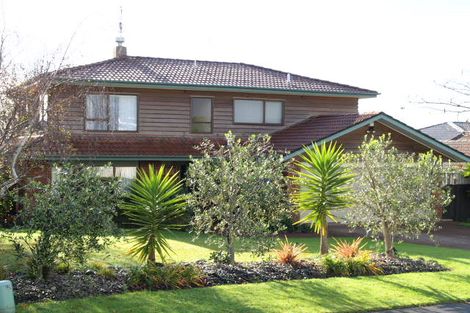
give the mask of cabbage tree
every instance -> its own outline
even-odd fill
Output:
[[[320,235],[320,250],[321,254],[328,254],[328,220],[336,221],[334,214],[334,210],[341,209],[347,207],[349,203],[349,199],[348,195],[350,190],[348,184],[354,177],[344,164],[343,149],[330,141],[328,145],[324,143],[321,145],[314,144],[309,147],[304,147],[304,152],[295,164],[298,169],[292,178],[297,188],[293,192],[292,197],[297,206],[298,211],[306,215],[296,223],[303,223],[308,222],[316,233]]]
[[[131,234],[134,238],[135,244],[130,250],[130,254],[136,256],[142,261],[146,261],[150,263],[156,263],[156,253],[164,261],[166,256],[172,251],[167,239],[168,232],[179,229],[184,225],[178,224],[178,219],[182,217],[186,211],[186,197],[183,193],[183,181],[179,179],[179,172],[167,171],[163,165],[157,171],[153,165],[149,165],[148,170],[139,169],[137,177],[131,184],[127,202],[123,205],[124,213],[129,219],[131,224],[136,228],[132,230]]]

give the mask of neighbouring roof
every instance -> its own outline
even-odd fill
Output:
[[[456,139],[462,135],[465,131],[470,131],[470,122],[446,122],[434,125],[419,129],[422,132],[438,140],[443,141],[451,140]]]
[[[307,94],[345,96],[362,98],[367,97],[374,97],[379,94],[375,91],[351,86],[302,76],[253,65],[240,63],[201,61],[161,58],[126,56],[61,70],[56,74],[59,79],[68,81],[118,87],[131,85],[135,87],[185,89],[226,90],[237,90],[247,92],[255,92],[291,94]]]

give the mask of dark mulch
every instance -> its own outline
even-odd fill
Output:
[[[262,262],[240,263],[233,265],[212,263],[204,261],[198,261],[196,264],[206,276],[207,286],[230,284],[237,284],[259,282],[265,282],[275,280],[286,280],[318,278],[326,278],[326,273],[323,268],[312,262],[304,261],[294,265],[284,265],[277,262]]]
[[[96,274],[96,272],[90,270],[86,271],[74,271],[69,273],[63,274],[52,273],[47,281],[31,279],[27,275],[19,273],[13,274],[10,278],[13,284],[15,295],[15,299],[17,303],[42,301],[47,300],[63,300],[73,298],[81,298],[89,296],[106,295],[125,292],[127,289],[127,272],[122,269],[117,269],[115,277],[106,277]]]
[[[52,273],[47,281],[40,281],[29,278],[25,274],[17,273],[10,276],[15,292],[16,303],[50,300],[63,300],[73,298],[81,298],[89,296],[106,295],[126,292],[128,289],[129,272],[124,269],[114,268],[116,273],[115,277],[105,277],[91,270],[83,271],[75,271],[64,274]],[[228,284],[238,284],[279,280],[293,280],[317,278],[328,278],[324,268],[312,261],[305,260],[295,265],[283,265],[277,262],[262,262],[240,263],[233,265],[212,263],[204,261],[198,261],[194,263],[185,263],[189,265],[194,265],[200,268],[205,276],[206,286],[212,286]],[[434,261],[426,261],[422,259],[412,259],[403,257],[392,259],[380,255],[373,258],[378,267],[382,268],[384,275],[412,272],[431,272],[448,270]]]
[[[421,258],[417,259],[413,259],[406,257],[389,258],[384,255],[375,256],[374,260],[377,266],[382,269],[384,275],[405,273],[414,272],[433,272],[444,271],[449,270],[437,262],[433,260],[429,260],[427,261]]]

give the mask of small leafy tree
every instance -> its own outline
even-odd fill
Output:
[[[25,236],[13,238],[17,250],[30,254],[29,260],[30,272],[35,276],[46,279],[50,270],[58,259],[64,262],[75,261],[79,263],[85,263],[88,252],[102,250],[110,241],[109,236],[117,230],[113,221],[121,196],[121,187],[119,181],[113,178],[102,179],[94,168],[83,165],[65,164],[57,170],[54,181],[50,184],[34,183],[24,208],[21,212],[19,217],[28,232]]]
[[[129,217],[131,224],[137,227],[132,233],[135,239],[135,244],[130,251],[131,254],[136,256],[142,261],[146,261],[154,265],[156,261],[156,252],[163,261],[171,249],[166,238],[166,233],[172,230],[180,229],[183,225],[178,224],[177,220],[185,214],[186,210],[186,196],[182,193],[183,189],[183,181],[179,179],[179,172],[173,173],[171,169],[166,171],[163,165],[156,171],[153,165],[149,165],[148,171],[143,170],[139,170],[137,177],[130,185],[130,191],[128,195],[129,200],[123,204],[124,214]]]
[[[431,234],[436,227],[439,217],[436,210],[449,204],[452,198],[448,190],[444,188],[446,170],[443,165],[441,157],[435,156],[431,151],[417,155],[399,152],[392,144],[390,135],[383,135],[378,138],[366,138],[359,148],[359,153],[350,155],[350,164],[357,175],[354,182],[355,200],[348,213],[347,219],[349,224],[354,227],[363,227],[373,237],[383,236],[386,254],[390,257],[394,257],[394,240],[397,235],[409,238],[417,237],[423,233]]]
[[[339,209],[344,208],[350,203],[349,198],[349,183],[353,177],[348,168],[344,166],[343,149],[330,142],[327,146],[324,142],[321,146],[314,144],[313,146],[304,148],[304,153],[300,156],[300,160],[295,163],[299,170],[294,171],[297,174],[291,177],[296,185],[297,189],[293,192],[292,196],[294,203],[296,203],[300,212],[304,212],[307,214],[296,223],[309,222],[316,233],[320,234],[320,250],[321,254],[328,254],[328,218],[336,222],[333,211]]]
[[[283,174],[287,168],[281,155],[275,152],[270,143],[270,137],[266,135],[252,135],[245,140],[238,139],[230,132],[225,135],[227,145],[217,146],[209,140],[204,140],[198,148],[202,151],[203,156],[199,159],[193,159],[188,171],[188,184],[191,189],[189,204],[194,209],[193,227],[197,234],[205,233],[220,235],[225,239],[219,244],[226,249],[230,263],[235,263],[235,242],[256,253],[263,253],[271,247],[274,242],[271,237],[283,228],[282,222],[289,210],[287,191],[287,180]]]

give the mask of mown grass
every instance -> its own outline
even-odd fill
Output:
[[[464,250],[403,243],[398,246],[399,251],[413,257],[423,257],[427,259],[435,259],[452,270],[448,272],[430,273],[413,273],[385,276],[346,278],[314,279],[298,281],[260,283],[256,284],[219,286],[215,287],[169,291],[124,293],[120,295],[104,296],[73,300],[19,305],[18,312],[61,312],[230,312],[338,312],[369,311],[401,307],[470,300],[470,250]],[[175,253],[172,258],[176,261],[190,261],[207,258],[214,247],[206,244],[202,238],[193,242],[190,235],[183,233],[175,233],[170,240]],[[107,252],[93,255],[92,259],[122,265],[135,264],[135,261],[126,254],[130,243],[123,239],[111,246]],[[315,256],[318,249],[318,238],[291,238],[293,242],[305,243],[309,249],[307,256]],[[248,253],[242,252],[236,256],[241,261],[257,259]],[[2,252],[1,263],[11,259]]]

